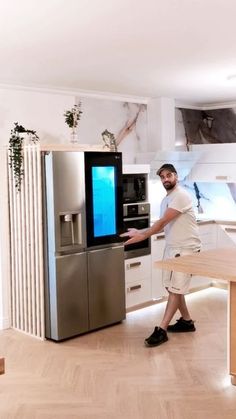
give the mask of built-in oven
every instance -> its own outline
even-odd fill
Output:
[[[145,172],[144,174],[134,173],[132,174],[130,173],[126,174],[122,174],[123,195],[123,203],[132,203],[143,202],[147,201],[148,197],[147,196],[147,175]]]
[[[145,229],[150,226],[150,203],[137,203],[133,204],[123,204],[123,224],[125,232],[128,228]],[[125,259],[151,254],[151,242],[150,238],[134,244],[125,246]]]

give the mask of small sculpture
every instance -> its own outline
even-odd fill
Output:
[[[101,133],[104,144],[104,148],[106,148],[106,147],[111,151],[117,152],[117,148],[116,139],[113,133],[109,132],[107,129]]]

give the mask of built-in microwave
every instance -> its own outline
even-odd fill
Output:
[[[143,202],[147,201],[147,174],[139,174],[135,173],[137,174],[123,174],[122,176],[123,194],[123,203],[125,204],[130,203],[134,203]]]

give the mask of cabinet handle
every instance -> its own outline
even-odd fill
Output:
[[[214,177],[216,178],[214,179],[219,180],[227,180],[228,178],[228,176],[224,175],[219,175]]]
[[[153,241],[158,241],[163,239],[164,237],[164,235],[160,236],[154,236]]]
[[[141,266],[141,262],[135,262],[131,263],[127,265],[127,269],[131,269],[136,267]]]
[[[227,227],[226,226],[225,231],[228,232],[236,233],[236,228],[234,228]]]
[[[141,289],[141,285],[139,284],[140,285],[135,285],[128,288],[127,289],[128,292],[131,292],[136,290]]]

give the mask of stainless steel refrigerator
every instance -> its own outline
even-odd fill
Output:
[[[125,317],[124,247],[118,235],[122,230],[122,158],[121,153],[106,152],[78,152],[72,151],[66,152],[56,151],[43,154],[42,159],[43,176],[45,264],[46,337],[58,341],[96,329],[122,321]]]

